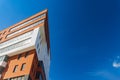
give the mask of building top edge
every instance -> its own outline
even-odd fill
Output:
[[[48,9],[44,9],[46,10],[43,10],[35,14],[33,14],[33,15],[26,18],[22,20],[17,23],[13,24],[13,25],[3,29],[4,30],[0,30],[0,34],[1,33],[10,28],[14,27],[23,23],[31,19],[40,15],[48,12]]]

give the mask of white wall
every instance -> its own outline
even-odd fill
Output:
[[[37,28],[39,32],[38,33],[35,45],[36,46],[36,50],[37,54],[39,60],[43,61],[45,71],[46,77],[47,80],[48,80],[49,76],[50,60],[50,53],[48,53],[49,51],[47,49],[47,44],[46,40],[45,35],[44,27],[39,27],[41,28]],[[39,45],[38,49],[37,46],[37,45]]]

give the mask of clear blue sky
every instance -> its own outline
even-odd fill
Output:
[[[50,33],[51,51],[52,57],[51,61],[50,80],[120,80],[120,1],[118,0],[0,0],[0,30],[1,30],[18,22],[28,17],[33,15],[38,12],[47,8],[48,8],[49,12],[49,23]]]

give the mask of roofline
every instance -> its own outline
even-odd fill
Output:
[[[6,28],[2,30],[0,30],[0,33],[3,32],[9,28],[12,28],[17,26],[31,19],[33,19],[33,18],[38,16],[44,13],[47,13],[48,11],[48,9],[44,9],[46,10],[43,10],[35,14],[34,15],[24,19],[21,21],[15,24],[13,24],[13,25]]]

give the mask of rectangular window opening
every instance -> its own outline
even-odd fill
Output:
[[[18,67],[18,65],[15,65],[13,72],[16,72]]]
[[[25,69],[25,67],[26,63],[23,63],[21,69],[21,71]]]
[[[18,61],[20,59],[22,55],[20,53],[18,56]]]

